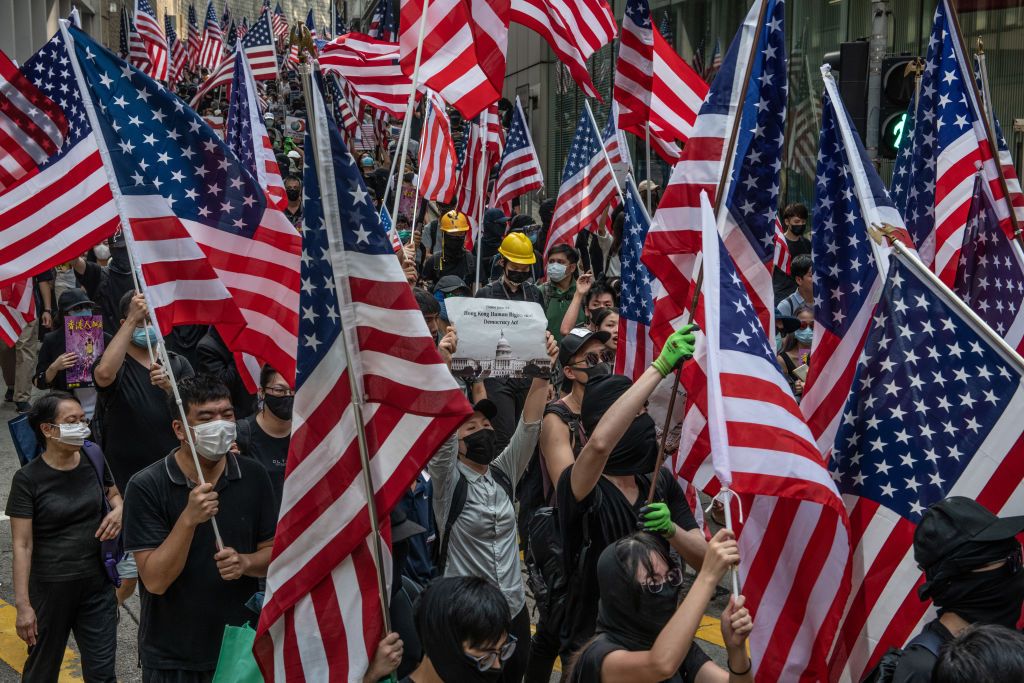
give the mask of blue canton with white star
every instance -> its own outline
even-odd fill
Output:
[[[626,184],[624,208],[624,221],[622,230],[620,251],[621,277],[620,314],[625,318],[646,326],[650,325],[653,312],[652,278],[648,270],[641,262],[643,246],[650,224],[644,212],[642,199],[638,195],[635,184],[631,181]]]
[[[719,236],[720,287],[719,314],[720,331],[719,336],[719,346],[722,351],[734,351],[746,353],[767,360],[773,368],[778,368],[774,347],[774,343],[770,344],[763,327],[753,307],[746,289],[738,275],[732,259]]]
[[[954,291],[995,331],[1004,336],[1011,329],[1024,301],[1024,271],[1009,239],[999,226],[995,211],[988,194],[981,188],[982,178],[976,178],[975,189],[967,224],[967,232],[957,269]]]
[[[265,17],[262,15],[244,35],[241,40],[241,44],[244,49],[253,48],[261,46],[273,46],[273,41],[269,15]]]
[[[889,275],[854,380],[854,385],[835,440],[831,470],[840,492],[869,498],[917,524],[926,507],[946,497],[1003,414],[1022,378],[1003,357],[909,267],[895,257],[890,263]]]
[[[844,108],[840,114],[825,91],[823,97],[822,116],[813,217],[812,252],[815,310],[815,323],[823,326],[840,338],[844,336],[867,301],[872,284],[878,275],[863,210],[855,193],[854,179],[850,169],[851,152],[843,143],[837,116],[844,115],[852,130],[852,124]],[[858,148],[851,153],[860,156],[859,162],[876,184],[885,204],[891,205],[858,139]]]
[[[895,167],[891,187],[895,203],[906,221],[906,225],[915,243],[921,248],[932,235],[935,223],[934,213],[937,160],[940,154],[972,127],[978,116],[969,103],[968,93],[970,73],[966,74],[957,59],[954,45],[956,38],[952,35],[943,2],[938,2],[922,78],[917,116],[912,101],[907,114],[907,128]]]
[[[39,166],[45,168],[62,158],[66,153],[86,136],[91,134],[92,128],[83,105],[71,62],[60,33],[58,33],[22,65],[21,70],[31,82],[59,106],[63,111],[68,122],[68,131],[60,150]]]
[[[787,81],[788,75],[784,29],[785,6],[783,0],[769,1],[766,13],[767,22],[757,36],[758,44],[742,110],[733,163],[727,207],[762,262],[769,263],[774,257],[775,220],[778,208],[788,89]],[[727,75],[724,68],[714,83],[724,90],[731,89],[735,65],[734,61]],[[717,96],[726,97],[728,92],[719,92]]]
[[[254,177],[209,126],[179,98],[154,81],[98,45],[82,32],[72,29],[78,61],[97,110],[101,130],[121,192],[126,195],[160,195],[167,201],[176,216],[239,235],[252,237],[265,210],[265,197]]]
[[[628,0],[626,4],[625,15],[634,23],[642,29],[650,29],[652,25],[651,16],[649,5],[647,0]]]
[[[595,156],[603,155],[603,141],[600,134],[596,129],[589,113],[584,108],[580,116],[566,160],[561,179],[563,185],[593,162]]]
[[[324,214],[320,185],[315,168],[310,165],[315,158],[313,143],[308,133],[305,139],[304,189],[300,305],[299,348],[297,359],[297,388],[315,369],[341,332],[340,313],[335,292],[336,282],[331,265],[328,231],[324,224]],[[355,160],[342,141],[332,117],[327,114],[333,172],[335,177],[342,244],[333,244],[334,249],[344,248],[347,252],[368,255],[394,255],[386,230],[375,209]],[[313,96],[321,97],[318,89]]]
[[[255,153],[255,143],[251,125],[248,86],[243,63],[244,53],[240,52],[232,57],[235,62],[228,114],[226,121],[225,140],[228,146],[254,177],[258,177],[257,173]]]

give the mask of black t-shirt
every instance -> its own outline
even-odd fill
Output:
[[[257,616],[244,605],[259,589],[258,579],[249,577],[227,582],[221,578],[213,558],[217,551],[211,523],[204,523],[195,530],[184,567],[181,573],[162,595],[153,595],[140,583],[142,606],[139,634],[139,649],[142,666],[147,668],[211,671],[216,667],[224,626],[255,622]],[[218,525],[225,545],[245,555],[255,552],[258,544],[273,539],[276,520],[270,481],[263,467],[254,461],[228,454],[225,470],[213,489],[219,493]],[[131,479],[125,496],[124,513],[125,545],[127,551],[153,550],[163,543],[185,508],[192,485],[180,470],[173,453],[147,467]]]
[[[104,330],[113,335],[120,325],[120,300],[125,293],[134,289],[134,285],[126,251],[122,248],[112,248],[110,261],[107,267],[102,267],[95,263],[86,261],[85,273],[76,276],[90,298],[98,304],[104,320]]]
[[[612,640],[608,635],[601,634],[595,638],[580,651],[570,673],[569,679],[570,683],[588,683],[601,680],[601,667],[606,656],[615,651],[626,649]],[[700,669],[712,659],[693,641],[676,674],[661,683],[694,683]]]
[[[50,365],[60,356],[66,352],[66,336],[63,327],[58,327],[57,329],[48,333],[44,336],[38,352],[36,370],[33,382],[35,386],[41,389],[67,390],[66,370],[59,370],[50,383],[46,382],[46,373]],[[111,336],[104,331],[104,348],[110,344]]]
[[[776,302],[780,302],[796,290],[796,282],[788,273],[776,267],[773,272],[773,288]],[[811,255],[811,244],[809,240],[802,237],[796,240],[792,240],[786,239],[791,259],[804,254]]]
[[[113,383],[106,387],[97,387],[100,398],[98,412],[101,416],[103,448],[119,490],[124,491],[131,476],[154,462],[158,461],[168,452],[178,446],[179,442],[171,427],[172,419],[166,392],[151,383],[149,370],[131,357],[126,355]],[[181,356],[168,352],[177,381],[194,374],[191,366]]]
[[[543,306],[543,296],[539,288],[534,284],[527,282],[523,283],[514,291],[506,287],[504,283],[504,278],[499,278],[498,280],[480,288],[476,294],[476,298],[485,298],[511,300],[531,302],[536,303]]]
[[[893,674],[892,683],[930,683],[932,679],[932,671],[939,658],[923,645],[911,644],[904,651]],[[937,618],[924,626],[923,631],[930,631],[940,639],[943,644],[953,640],[954,636]]]
[[[593,635],[597,620],[599,591],[596,569],[598,557],[607,546],[637,530],[638,512],[646,503],[646,495],[650,481],[648,475],[636,475],[636,481],[640,493],[635,503],[630,503],[613,483],[602,476],[593,490],[583,501],[576,501],[571,489],[571,474],[573,467],[569,466],[562,474],[557,486],[558,511],[563,543],[564,558],[570,587],[566,622],[563,626],[563,635],[569,639],[562,644],[575,651]],[[698,527],[680,484],[663,468],[657,479],[655,500],[664,501],[669,508],[672,520],[677,526],[687,531]],[[589,531],[589,542],[581,567],[577,570],[577,559],[583,550],[585,520]],[[658,537],[668,551],[668,542]]]
[[[237,443],[242,454],[252,458],[265,467],[274,490],[276,503],[275,510],[279,509],[282,498],[284,478],[290,440],[290,436],[274,437],[268,434],[259,426],[256,414],[237,422]]]
[[[31,579],[43,581],[60,581],[94,577],[102,571],[100,555],[100,541],[94,536],[103,518],[103,491],[98,483],[96,470],[84,454],[79,454],[79,464],[73,469],[65,471],[54,469],[40,455],[14,474],[5,513],[10,517],[31,519],[33,541]],[[107,468],[103,478],[107,488],[114,483]]]

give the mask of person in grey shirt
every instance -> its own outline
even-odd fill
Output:
[[[518,641],[519,647],[503,665],[502,682],[519,682],[523,677],[529,652],[530,625],[520,564],[515,511],[511,494],[536,450],[550,380],[545,377],[532,380],[520,420],[508,444],[500,454],[496,453],[495,434],[491,421],[498,409],[489,399],[479,400],[474,406],[474,413],[442,447],[427,466],[434,488],[433,506],[438,530],[445,530],[441,540],[441,564],[444,576],[477,576],[495,582],[508,602],[513,626],[509,635]]]

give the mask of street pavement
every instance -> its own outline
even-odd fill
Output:
[[[10,524],[5,515],[0,514],[0,683],[19,681],[23,665],[27,656],[26,645],[17,637],[15,629],[16,612],[14,605]],[[116,675],[120,683],[135,683],[141,681],[141,671],[138,666],[137,629],[136,621],[140,610],[139,598],[135,594],[120,611],[118,634]],[[7,421],[16,416],[13,403],[1,403],[0,411],[0,512],[5,509],[12,478],[19,465],[16,453],[6,426]],[[725,657],[718,618],[727,601],[727,597],[718,597],[711,604],[697,635],[701,647],[716,661],[724,666]],[[83,681],[76,643],[72,635],[67,648],[59,682]],[[559,665],[552,679],[552,683],[558,682]]]

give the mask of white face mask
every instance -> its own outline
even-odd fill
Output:
[[[565,264],[554,262],[552,262],[547,265],[547,275],[549,280],[553,282],[560,282],[565,276],[569,267]]]
[[[74,446],[82,446],[85,440],[90,434],[90,427],[85,423],[79,422],[69,424],[65,423],[59,424],[59,435],[55,437],[50,437],[61,443]]]
[[[223,458],[236,438],[236,426],[233,421],[223,420],[215,420],[210,422],[199,424],[191,427],[194,435],[196,452],[208,460],[217,461]]]

